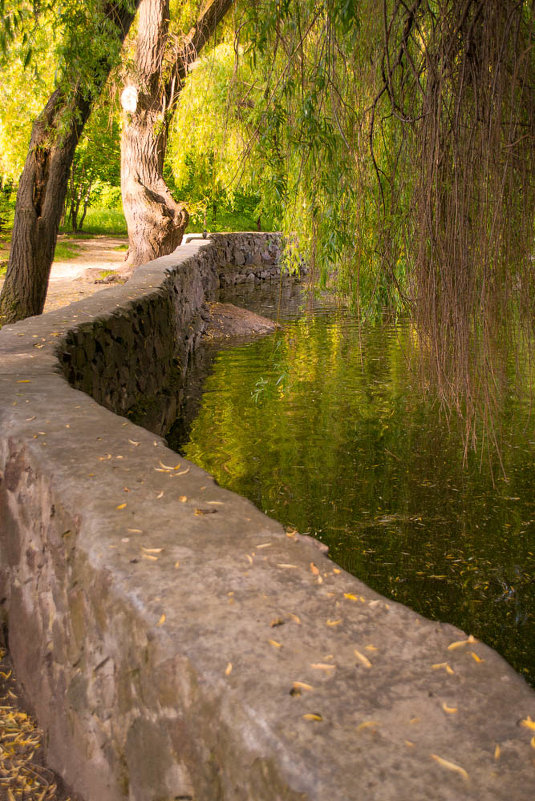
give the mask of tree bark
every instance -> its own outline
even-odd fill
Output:
[[[44,306],[51,267],[68,184],[69,172],[77,144],[90,112],[93,98],[86,95],[80,86],[69,98],[60,88],[54,92],[34,124],[28,153],[18,189],[11,249],[4,286],[0,298],[0,326],[41,313]],[[122,42],[125,38],[140,0],[129,3],[107,2],[104,8],[105,15],[113,24]],[[111,58],[104,57],[99,66],[97,91],[101,88],[112,66]],[[59,134],[67,114],[69,119],[65,131]]]
[[[129,247],[126,268],[120,272],[126,276],[136,267],[153,259],[173,252],[181,242],[190,216],[184,205],[175,201],[162,176],[170,118],[188,70],[188,65],[195,60],[232,4],[233,0],[212,0],[200,16],[197,23],[188,34],[184,36],[177,47],[169,33],[169,0],[142,0],[140,7],[139,28],[136,44],[134,68],[127,77],[122,97],[123,109],[123,121],[121,145],[121,180],[123,207],[128,227]]]

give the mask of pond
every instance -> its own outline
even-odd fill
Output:
[[[428,617],[455,624],[498,650],[529,681],[535,685],[535,430],[528,402],[511,391],[505,399],[500,418],[501,454],[482,459],[474,451],[465,461],[462,428],[446,416],[422,389],[422,382],[407,361],[413,333],[408,322],[357,325],[354,315],[330,301],[305,302],[296,289],[286,287],[282,306],[272,295],[258,292],[235,302],[281,320],[282,328],[273,335],[233,347],[203,349],[198,355],[186,393],[188,397],[183,413],[168,435],[168,444],[211,473],[221,485],[249,498],[266,514],[329,545],[329,557],[373,588]]]

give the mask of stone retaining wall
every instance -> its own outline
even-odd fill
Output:
[[[22,684],[47,735],[49,762],[86,801],[278,801],[352,801],[360,797],[376,801],[491,799],[526,801],[535,795],[535,751],[529,716],[535,720],[535,694],[496,653],[450,626],[433,623],[380,596],[330,562],[309,539],[285,531],[242,498],[219,488],[206,473],[172,453],[161,439],[120,416],[140,393],[157,393],[162,374],[173,368],[182,373],[203,326],[202,303],[232,272],[232,259],[240,270],[269,254],[270,236],[248,234],[192,241],[167,257],[140,268],[130,282],[63,309],[0,331],[0,596],[9,625],[10,649]]]

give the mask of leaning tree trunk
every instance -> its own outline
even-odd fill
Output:
[[[207,6],[194,27],[176,47],[169,34],[169,0],[142,0],[140,7],[139,30],[136,41],[135,63],[126,80],[121,99],[123,107],[123,121],[121,145],[121,180],[123,207],[128,227],[129,247],[126,268],[120,272],[125,276],[136,267],[152,259],[171,253],[180,244],[189,219],[185,206],[175,201],[163,178],[163,169],[170,118],[190,63],[194,61],[232,4],[232,0],[213,0]]]
[[[77,144],[90,112],[95,93],[102,87],[112,66],[112,56],[105,55],[100,58],[92,98],[79,87],[69,98],[60,88],[54,92],[34,124],[28,153],[18,189],[11,249],[4,286],[0,298],[0,326],[41,313],[44,306],[52,262],[67,189],[70,169]],[[139,0],[127,4],[113,0],[104,6],[104,15],[112,23],[120,41],[124,40],[134,16]]]

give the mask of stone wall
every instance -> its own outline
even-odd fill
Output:
[[[141,268],[130,282],[59,311],[3,328],[0,335],[0,597],[9,628],[10,648],[20,680],[47,735],[49,762],[86,801],[313,801],[418,799],[526,801],[535,795],[534,751],[528,715],[535,720],[535,694],[497,654],[450,626],[431,622],[378,595],[330,562],[308,538],[284,530],[244,499],[218,487],[207,474],[170,451],[160,438],[120,416],[140,392],[157,392],[162,373],[169,369],[183,371],[203,325],[202,305],[247,250],[251,265],[270,252],[269,235],[219,236],[211,241],[194,240],[172,255]]]

